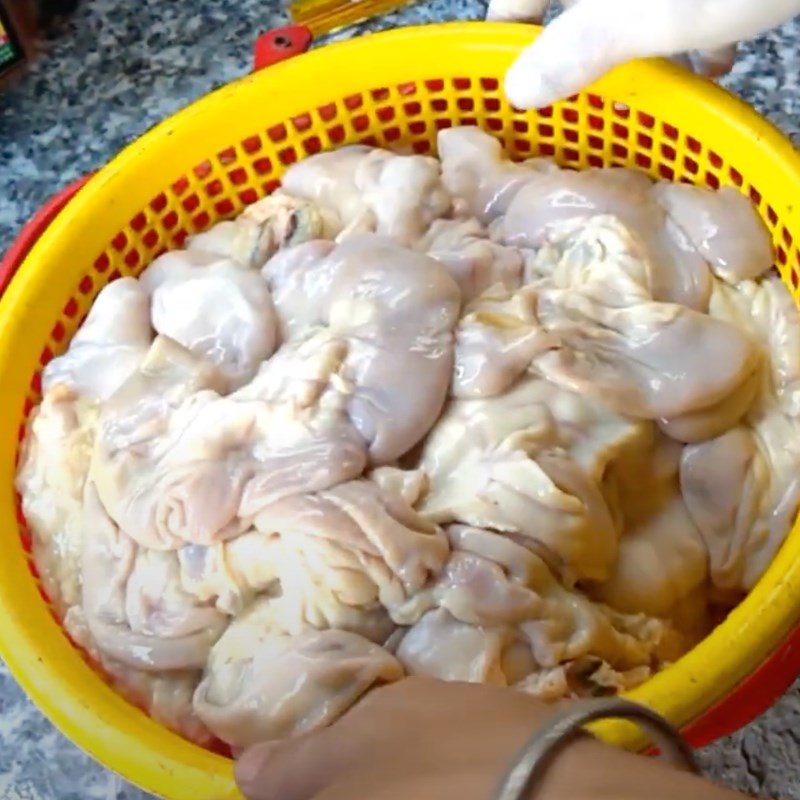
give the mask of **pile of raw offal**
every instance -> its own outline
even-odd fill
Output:
[[[42,581],[72,637],[100,662],[121,690],[149,708],[153,716],[201,743],[218,736],[236,748],[328,724],[373,686],[415,675],[496,683],[545,697],[609,693],[639,684],[702,638],[718,610],[732,604],[758,580],[787,534],[799,504],[800,327],[794,302],[772,270],[771,239],[748,201],[737,193],[658,182],[625,168],[571,172],[544,160],[510,163],[495,140],[474,128],[441,132],[437,159],[354,146],[312,157],[289,168],[281,190],[156,259],[139,277],[115,280],[103,290],[66,352],[46,365],[43,401],[32,416],[17,479]]]

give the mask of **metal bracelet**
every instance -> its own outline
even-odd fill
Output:
[[[660,751],[660,758],[695,773],[700,773],[691,749],[677,730],[660,715],[648,708],[620,698],[603,698],[578,701],[562,713],[556,715],[534,734],[530,738],[523,747],[511,767],[493,795],[493,800],[534,800],[533,792],[557,754],[571,742],[585,733],[582,728],[586,724],[599,719],[622,718],[635,723],[648,734],[652,742]]]

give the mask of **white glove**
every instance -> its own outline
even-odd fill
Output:
[[[732,65],[737,41],[760,33],[787,20],[800,11],[800,0],[562,0],[565,11],[546,27],[538,39],[519,56],[506,75],[505,90],[510,101],[518,108],[538,108],[575,93],[616,65],[634,58],[655,55],[668,56],[695,51],[695,60],[701,71],[712,76],[723,74]],[[487,19],[540,22],[551,0],[490,0]]]

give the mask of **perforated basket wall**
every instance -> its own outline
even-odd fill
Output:
[[[40,368],[64,349],[101,287],[119,275],[137,275],[154,257],[275,189],[286,166],[311,154],[352,142],[434,154],[437,130],[454,125],[478,125],[496,136],[515,159],[543,154],[571,167],[631,166],[659,178],[718,186],[731,184],[750,197],[773,234],[780,273],[797,298],[800,230],[800,159],[785,140],[744,105],[714,87],[665,64],[637,64],[616,71],[586,93],[538,113],[513,110],[502,97],[501,77],[516,52],[531,39],[530,28],[480,23],[398,31],[327,48],[248,77],[209,96],[149,132],[88,182],[35,245],[0,303],[0,534],[5,555],[0,567],[0,652],[33,699],[73,740],[138,785],[168,797],[207,800],[234,797],[230,761],[179,739],[121,699],[70,645],[40,592],[29,555],[30,541],[11,486],[26,418],[40,398]],[[748,598],[702,643],[680,661],[631,694],[681,725],[694,721],[768,657],[792,629],[800,614],[800,532],[796,528],[767,574]],[[601,730],[607,738],[630,745],[635,742],[625,725],[612,724]]]

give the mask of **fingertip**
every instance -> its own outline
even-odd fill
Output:
[[[515,108],[524,109],[530,109],[541,108],[548,105],[558,98],[548,86],[541,71],[535,67],[525,62],[523,53],[512,65],[507,72],[504,79],[504,91],[508,100]]]

